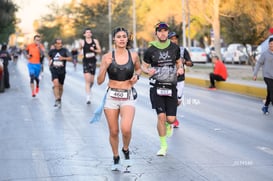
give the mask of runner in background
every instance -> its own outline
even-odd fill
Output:
[[[180,49],[180,53],[183,65],[184,71],[184,73],[183,74],[178,76],[177,79],[177,90],[178,102],[178,106],[182,103],[183,97],[184,88],[185,72],[185,65],[189,67],[191,67],[193,66],[193,62],[192,61],[189,53],[186,48],[181,46]],[[168,37],[171,41],[172,42],[178,45],[179,45],[179,35],[175,32],[170,32],[168,35]],[[173,124],[175,129],[179,127],[179,123],[178,119],[176,119]]]
[[[268,110],[270,102],[273,104],[273,37],[269,39],[268,44],[268,49],[263,52],[262,53],[260,57],[256,63],[253,75],[253,80],[256,80],[257,78],[258,72],[261,66],[263,72],[262,72],[265,84],[266,84],[267,91],[266,100],[263,107],[262,106],[262,111],[265,115],[269,114],[269,112]]]
[[[76,69],[78,60],[78,56],[79,52],[78,52],[77,48],[74,47],[71,51],[72,58],[74,69],[75,71]]]
[[[96,64],[97,60],[96,55],[100,53],[101,53],[101,48],[98,40],[93,38],[92,35],[91,29],[90,28],[86,28],[83,34],[84,38],[85,39],[80,42],[81,48],[83,51],[83,70],[85,81],[86,100],[86,104],[90,104],[91,102],[90,95],[91,97],[91,90],[94,82],[94,78],[96,71]]]
[[[56,38],[54,44],[54,48],[51,49],[48,54],[49,58],[50,71],[52,76],[53,88],[55,98],[55,102],[54,107],[60,108],[61,106],[63,92],[63,88],[66,72],[66,62],[68,61],[72,61],[72,57],[70,52],[65,48],[64,48],[62,44],[62,40],[60,38]]]
[[[26,49],[26,53],[25,55],[29,62],[28,63],[28,67],[30,79],[30,84],[32,95],[32,97],[34,97],[38,94],[39,90],[39,77],[41,70],[41,57],[43,54],[44,46],[39,42],[41,42],[41,38],[40,35],[35,35],[34,38],[34,42],[28,45]]]

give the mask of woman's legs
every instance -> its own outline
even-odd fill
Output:
[[[129,106],[130,105],[126,106],[122,106],[120,110],[121,124],[121,128],[123,143],[123,148],[126,152],[129,148],[129,145],[131,140],[132,128],[135,112],[135,108],[133,106]]]
[[[112,150],[114,157],[116,157],[120,154],[118,153],[119,137],[119,120],[118,122],[119,116],[119,110],[117,109],[106,109],[104,110],[106,118],[108,123],[109,131],[109,138],[110,144],[112,148]]]

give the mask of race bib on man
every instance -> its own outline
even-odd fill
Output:
[[[91,58],[95,56],[95,53],[93,52],[88,53],[84,54],[86,55],[86,58]]]
[[[64,66],[62,61],[53,61],[53,66],[58,66],[56,67]]]
[[[164,88],[157,88],[157,95],[162,96],[172,96],[172,89]]]
[[[128,99],[129,96],[128,91],[129,90],[125,90],[113,89],[108,90],[111,91],[109,93],[110,97],[118,99]]]

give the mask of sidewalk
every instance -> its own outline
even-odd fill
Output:
[[[252,80],[252,68],[249,66],[243,65],[245,66],[237,65],[226,65],[228,72],[229,76],[227,80],[223,82],[216,82],[216,87],[220,90],[224,90],[232,92],[246,95],[261,98],[265,98],[266,96],[266,86],[264,82],[262,81],[261,70],[260,71],[258,75],[259,80],[255,81]],[[193,68],[188,68],[186,72],[186,83],[189,84],[198,86],[206,88],[209,86],[209,73],[212,72],[212,65],[208,63],[209,64],[195,64]]]

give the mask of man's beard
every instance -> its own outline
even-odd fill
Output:
[[[163,43],[167,41],[167,38],[163,39],[159,39],[158,37],[159,42]]]

